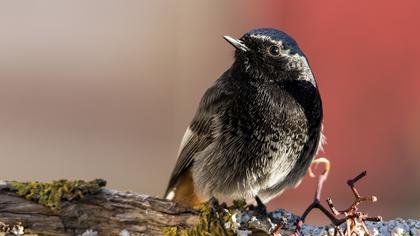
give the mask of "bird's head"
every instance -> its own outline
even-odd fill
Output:
[[[306,80],[316,86],[315,81],[307,60],[305,56],[294,39],[284,32],[270,28],[260,28],[248,32],[238,39],[228,36],[223,37],[236,48],[235,57],[235,62],[232,69],[248,74],[252,79],[277,81],[280,80]]]

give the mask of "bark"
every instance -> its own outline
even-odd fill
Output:
[[[3,182],[0,186],[0,222],[11,225],[15,225],[19,223],[24,227],[25,233],[47,235],[161,235],[164,227],[178,227],[183,228],[192,227],[199,222],[199,212],[181,207],[171,202],[154,197],[134,193],[103,189],[97,194],[85,196],[82,200],[63,201],[60,209],[53,210],[34,202],[25,199],[16,195],[9,183]],[[372,234],[391,235],[420,235],[420,222],[412,220],[395,220],[393,221],[367,224]],[[246,221],[250,229],[239,231],[242,235],[249,231],[266,231],[276,225],[265,221],[253,218],[251,212],[243,212],[237,221]],[[279,210],[271,213],[274,223],[285,217],[288,223],[283,226],[282,235],[289,234],[294,229],[297,216],[285,210]],[[305,235],[333,235],[333,226],[316,226],[304,225],[301,232]]]

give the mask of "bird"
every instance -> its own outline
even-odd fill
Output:
[[[177,160],[169,181],[164,197],[185,207],[198,208],[212,197],[224,202],[242,199],[250,203],[260,202],[264,204],[282,193],[285,189],[297,187],[308,170],[314,158],[324,143],[322,102],[318,87],[307,58],[294,39],[285,32],[272,28],[257,28],[246,33],[239,39],[224,35],[225,40],[235,48],[233,64],[208,88],[202,97],[196,112],[181,141]]]

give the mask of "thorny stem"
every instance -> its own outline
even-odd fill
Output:
[[[342,214],[342,212],[338,211],[334,206],[331,198],[328,198],[326,201],[330,209],[333,213],[333,214],[337,216],[338,215]]]
[[[287,221],[287,218],[284,217],[283,216],[272,231],[271,234],[273,235],[277,235],[281,232],[280,231],[283,227]]]
[[[331,167],[330,162],[329,160],[323,157],[316,159],[311,164],[316,166],[321,163],[325,165],[325,169],[324,170],[319,176],[317,187],[314,198],[314,201],[320,201],[322,189],[323,185],[327,178]],[[312,168],[309,168],[309,175],[313,178],[317,176],[313,173]]]
[[[296,229],[293,235],[298,235],[302,227],[307,216],[312,210],[316,208],[322,211],[331,221],[335,226],[335,236],[338,232],[340,236],[351,235],[353,234],[358,226],[362,227],[366,235],[370,235],[364,221],[380,221],[383,219],[379,216],[375,217],[369,217],[364,213],[359,211],[358,206],[360,203],[365,201],[376,202],[377,198],[374,196],[362,197],[359,193],[355,186],[358,181],[367,175],[367,171],[364,171],[352,179],[347,181],[347,183],[351,189],[356,199],[354,201],[348,209],[340,211],[336,209],[331,198],[326,201],[331,212],[320,203],[321,192],[323,185],[327,178],[330,167],[330,163],[326,158],[322,158],[314,160],[313,164],[324,163],[326,167],[323,173],[319,175],[317,188],[314,200],[310,206],[305,211],[296,224]],[[344,232],[342,230],[339,226],[346,221],[346,228]],[[313,177],[314,175],[310,168],[309,174]],[[343,215],[343,218],[338,218],[339,215]]]
[[[347,181],[347,183],[350,187],[352,191],[356,198],[357,199],[361,198],[360,197],[360,195],[355,187],[355,185],[353,185],[368,174],[366,173],[368,172],[364,171],[363,172],[359,174],[359,175],[352,179]]]
[[[298,221],[294,235],[298,235],[300,230],[302,227],[305,220],[307,216],[313,209],[317,208],[321,210],[332,222],[336,219],[334,215],[333,215],[320,204],[320,200],[321,196],[322,188],[325,181],[327,179],[330,168],[330,163],[328,159],[324,158],[319,158],[315,160],[311,163],[316,166],[320,163],[324,163],[325,164],[325,168],[323,172],[319,175],[317,187],[314,198],[314,200],[310,206],[305,210],[303,214]],[[315,174],[313,173],[311,168],[309,168],[309,174],[311,177],[315,177]]]
[[[340,236],[344,236],[344,234],[342,230],[337,226],[335,226],[335,231],[334,236],[337,235],[337,231],[338,232]]]
[[[377,216],[375,217],[366,217],[364,220],[366,221],[379,222],[383,220],[381,216]]]

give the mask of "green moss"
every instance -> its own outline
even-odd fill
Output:
[[[96,179],[92,181],[75,180],[75,181],[66,180],[62,180],[54,181],[50,183],[44,183],[36,181],[24,182],[12,181],[11,184],[16,190],[16,194],[27,199],[38,203],[48,207],[52,209],[61,209],[61,200],[74,200],[81,199],[87,194],[95,194],[99,192],[101,188],[106,185],[106,181],[102,179]]]
[[[171,227],[167,227],[163,228],[163,235],[166,236],[216,236],[223,235],[222,229],[216,218],[212,216],[210,231],[208,231],[208,217],[211,211],[208,203],[205,203],[200,210],[199,223],[189,228]],[[236,235],[233,227],[234,223],[232,220],[232,215],[239,211],[243,211],[247,203],[243,200],[233,201],[233,205],[222,209],[218,214],[227,227],[226,230],[229,236]]]

